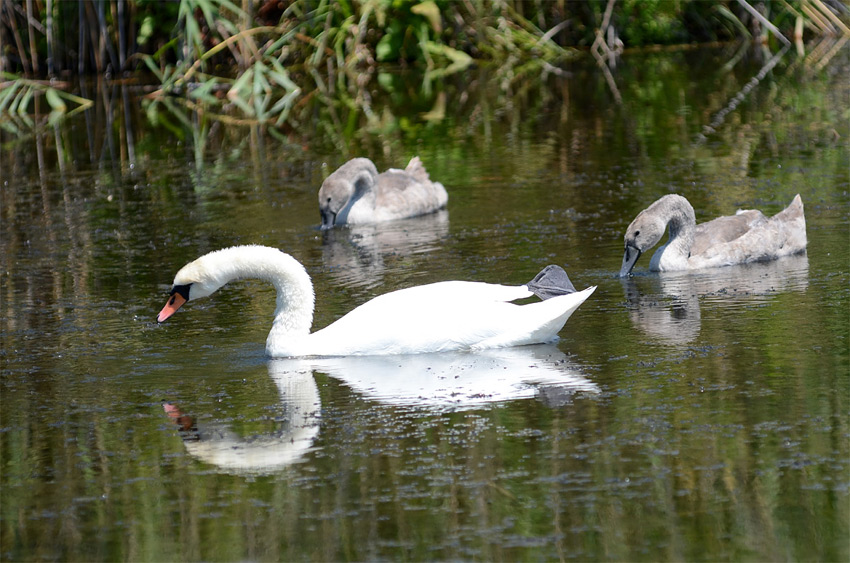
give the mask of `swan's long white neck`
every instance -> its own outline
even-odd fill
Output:
[[[685,198],[674,194],[670,194],[660,199],[648,208],[647,212],[652,211],[666,221],[669,231],[669,238],[667,243],[658,249],[651,259],[650,267],[659,271],[685,269],[696,234],[696,222],[694,209]]]
[[[192,299],[210,294],[229,282],[240,279],[258,279],[272,283],[276,290],[276,306],[272,328],[267,341],[267,350],[276,342],[283,340],[300,341],[309,334],[312,324],[315,299],[311,280],[303,266],[291,256],[276,249],[260,246],[238,246],[210,253],[184,267],[175,277],[175,284],[192,283]]]

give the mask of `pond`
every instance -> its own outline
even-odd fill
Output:
[[[409,74],[388,72],[368,84],[371,104],[315,105],[313,119],[281,134],[188,113],[186,120],[149,111],[138,89],[119,84],[84,85],[98,102],[89,111],[32,133],[2,133],[0,227],[2,529],[0,555],[3,560],[848,560],[850,521],[850,220],[848,51],[810,45],[806,54],[785,53],[764,73],[769,57],[753,50],[737,60],[739,45],[625,55],[613,73],[621,104],[597,68],[582,60],[562,74],[512,82],[483,68],[431,84]],[[231,284],[210,298],[191,302],[165,324],[155,323],[178,268],[208,251],[253,242],[283,249],[303,263],[316,285],[316,328],[386,291],[449,278],[522,285],[549,263],[564,265],[576,287],[599,286],[551,344],[491,351],[397,357],[268,361],[263,351],[274,305],[274,289],[254,280]],[[618,278],[625,228],[640,209],[671,191],[689,198],[700,221],[752,207],[774,215],[800,193],[805,206],[809,251],[786,260],[684,274],[650,274],[645,256],[629,279]],[[438,214],[372,227],[320,230],[316,193],[325,175],[353,156],[369,156],[382,169],[402,166],[415,154],[449,191],[448,209]]]

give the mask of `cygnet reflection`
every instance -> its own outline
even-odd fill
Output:
[[[579,368],[554,345],[535,345],[471,352],[457,352],[388,356],[367,356],[280,360],[274,362],[294,371],[308,368],[334,377],[365,398],[389,405],[422,407],[432,410],[455,410],[471,408],[487,404],[535,397],[548,403],[561,404],[568,401],[575,392],[598,393],[598,386],[582,375]]]
[[[321,406],[317,386],[311,370],[294,371],[279,369],[272,360],[269,364],[269,374],[276,384],[280,395],[280,410],[284,415],[277,421],[281,429],[271,434],[252,436],[242,436],[231,430],[226,423],[196,422],[195,418],[183,413],[177,405],[168,402],[163,405],[166,414],[177,424],[187,452],[192,457],[215,466],[226,472],[241,474],[266,474],[275,472],[302,460],[311,449],[318,433]]]
[[[688,286],[687,281],[676,285],[674,289],[666,289],[660,276],[650,276],[639,279],[634,277],[620,278],[626,298],[629,315],[633,325],[649,336],[668,344],[686,344],[694,340],[700,334],[701,322],[699,299],[694,288]],[[678,272],[675,276],[690,276],[689,272]]]
[[[710,303],[714,306],[731,307],[750,306],[765,302],[780,293],[805,291],[808,285],[808,257],[804,254],[764,263],[753,263],[706,270],[650,274],[621,279],[631,321],[636,327],[649,336],[668,344],[686,344],[696,339],[700,332],[701,324],[700,301]]]
[[[377,224],[356,225],[322,231],[323,246],[322,253],[323,264],[337,283],[349,287],[372,288],[380,285],[387,267],[387,260],[392,257],[401,258],[429,252],[435,249],[441,241],[447,237],[449,228],[448,211],[444,209],[435,213],[413,218]]]

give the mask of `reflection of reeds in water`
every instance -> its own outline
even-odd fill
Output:
[[[89,212],[80,194],[80,184],[70,179],[61,167],[59,174],[50,174],[45,158],[44,135],[37,135],[35,141],[40,173],[35,183],[11,181],[5,185],[0,198],[0,208],[5,209],[0,248],[0,267],[6,276],[3,321],[9,334],[44,331],[40,338],[45,350],[59,350],[69,338],[75,338],[76,331],[86,334],[95,313],[85,307],[92,304],[91,295],[93,242]],[[76,330],[58,330],[63,324]],[[54,137],[56,143],[62,144],[61,134]]]

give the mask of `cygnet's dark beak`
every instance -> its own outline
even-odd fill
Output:
[[[629,275],[634,266],[641,254],[640,250],[627,244],[625,247],[625,251],[621,268],[619,275],[621,277],[625,277]]]
[[[336,214],[326,209],[320,210],[322,222],[321,223],[321,229],[324,230],[330,229],[334,227],[336,218]]]

